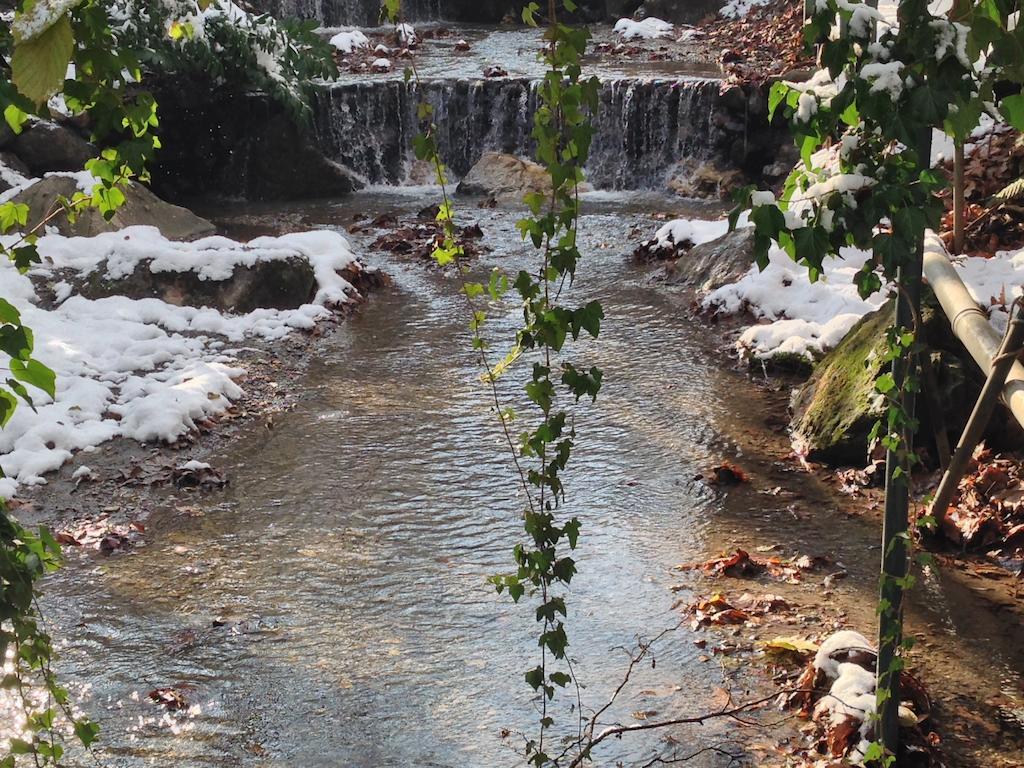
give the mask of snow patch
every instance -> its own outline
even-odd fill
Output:
[[[722,17],[738,19],[746,16],[755,8],[766,5],[771,0],[730,0],[719,12]]]
[[[614,26],[614,32],[620,35],[624,40],[641,39],[650,40],[673,37],[675,27],[670,23],[654,17],[649,17],[641,21],[637,21],[627,18],[620,19]]]
[[[350,54],[357,48],[367,48],[369,45],[369,39],[363,32],[357,29],[347,29],[339,32],[329,39],[330,44],[336,49],[346,54]]]
[[[258,238],[245,244],[217,236],[186,244],[166,240],[152,227],[133,227],[91,238],[70,238],[49,234],[37,241],[42,263],[23,276],[8,260],[0,261],[3,296],[19,310],[23,320],[35,333],[35,357],[55,371],[57,386],[55,399],[33,390],[37,411],[21,405],[0,434],[0,465],[7,477],[0,480],[0,496],[11,497],[21,485],[45,484],[44,475],[61,467],[76,451],[87,451],[115,437],[174,442],[196,428],[199,421],[223,414],[244,392],[236,381],[245,374],[236,357],[223,351],[224,339],[235,341],[250,337],[280,339],[295,329],[308,329],[331,314],[326,307],[350,301],[353,288],[339,273],[343,269],[361,269],[346,240],[335,232],[319,231]],[[294,310],[259,309],[244,315],[229,315],[208,307],[175,306],[156,299],[131,299],[121,296],[92,300],[73,294],[70,283],[57,277],[70,270],[83,277],[103,268],[108,276],[129,273],[142,259],[150,259],[156,271],[194,271],[210,280],[229,275],[236,265],[252,264],[259,260],[305,258],[313,267],[318,289],[313,302]],[[40,283],[63,299],[54,308],[44,308],[36,289]]]

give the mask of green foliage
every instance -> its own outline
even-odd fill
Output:
[[[136,51],[143,74],[156,74],[176,83],[204,84],[211,92],[230,91],[234,92],[263,91],[286,107],[295,118],[307,117],[313,79],[335,79],[337,71],[329,44],[314,32],[317,25],[312,21],[279,21],[268,15],[251,15],[229,0],[212,0],[199,6],[187,0],[113,0],[114,12],[127,20],[113,33],[118,46]]]
[[[29,222],[29,206],[12,202],[0,203],[0,257],[8,258],[21,273],[40,261],[36,242],[43,227],[57,215],[73,216],[83,207],[96,207],[108,219],[125,199],[120,187],[133,177],[145,178],[146,163],[160,144],[152,130],[158,125],[154,98],[138,88],[138,53],[118,45],[113,34],[107,4],[98,0],[28,0],[17,7],[13,25],[0,27],[0,108],[10,129],[18,133],[32,117],[50,118],[49,98],[59,93],[67,109],[91,127],[93,141],[106,149],[87,165],[97,179],[93,190],[62,200],[39,221]],[[0,750],[0,765],[59,765],[64,753],[61,721],[69,726],[79,742],[88,749],[97,736],[98,726],[72,713],[66,691],[60,687],[50,669],[52,650],[50,638],[42,628],[34,599],[37,580],[59,564],[60,548],[44,528],[34,534],[19,526],[0,500],[0,659],[9,658],[10,669],[0,684],[19,699],[25,722],[21,732]],[[9,373],[0,387],[0,426],[7,425],[20,401],[34,408],[32,388],[53,399],[57,391],[54,373],[33,356],[34,338],[14,306],[0,298],[0,350]]]
[[[558,23],[556,3],[550,2],[544,57],[549,69],[540,83],[532,133],[538,161],[545,167],[551,182],[550,194],[530,193],[523,198],[532,215],[518,222],[519,233],[539,252],[536,270],[523,270],[512,278],[496,270],[487,284],[470,282],[445,185],[446,176],[435,138],[432,107],[422,103],[417,113],[425,128],[413,141],[416,157],[433,165],[445,196],[436,218],[444,225],[444,239],[432,255],[439,266],[456,266],[471,313],[472,345],[477,352],[528,501],[522,520],[526,539],[513,548],[516,571],[491,577],[490,582],[500,594],[506,592],[516,603],[527,595],[535,598],[540,662],[524,673],[524,680],[540,699],[539,736],[527,742],[528,763],[538,767],[556,764],[545,748],[546,731],[554,724],[547,703],[574,679],[567,657],[569,639],[565,623],[568,611],[564,593],[577,571],[572,552],[577,546],[582,525],[577,517],[560,514],[566,493],[561,477],[570,460],[577,435],[561,402],[596,398],[602,385],[602,371],[596,367],[580,368],[565,358],[568,342],[584,335],[597,338],[605,314],[596,300],[577,307],[560,304],[562,286],[573,281],[581,254],[578,248],[579,190],[592,138],[590,117],[597,109],[598,81],[582,78],[580,65],[590,32]],[[511,288],[518,294],[524,318],[511,352],[495,366],[490,366],[481,330],[488,318],[476,301],[485,295],[498,302]],[[494,381],[522,355],[527,353],[533,361],[524,391],[538,413],[533,427],[522,432],[516,442],[510,430],[515,414],[501,406]],[[539,5],[531,3],[522,10],[525,23],[537,26]],[[399,4],[387,1],[383,11],[391,21],[398,21]],[[406,72],[407,81],[417,76],[414,67]],[[566,0],[562,6],[571,11],[576,5]]]
[[[908,297],[918,290],[921,249],[926,229],[938,229],[942,208],[936,194],[946,182],[930,166],[931,131],[938,129],[963,142],[986,111],[1024,129],[1024,96],[1013,94],[997,100],[995,85],[998,80],[1024,81],[1020,34],[1011,17],[1019,4],[994,0],[959,0],[948,17],[932,15],[927,0],[902,0],[898,7],[898,29],[879,22],[879,13],[862,2],[818,0],[803,32],[809,50],[817,47],[825,71],[804,84],[776,83],[769,94],[769,111],[786,115],[803,161],[789,177],[780,201],[769,194],[743,190],[731,220],[734,225],[741,209],[750,209],[759,263],[764,267],[772,242],[808,269],[812,280],[821,274],[825,258],[839,257],[842,248],[853,245],[873,253],[856,278],[860,293],[865,297],[891,284],[900,294],[900,306],[914,306]],[[877,378],[876,390],[889,407],[871,434],[889,451],[892,487],[906,489],[916,458],[910,445],[917,425],[909,406],[918,385],[912,366],[921,348],[916,340],[919,318],[913,317],[889,329],[885,361],[893,370]],[[909,538],[901,530],[886,547],[882,578],[880,651],[901,645],[902,631],[899,597],[913,579],[887,571],[889,560],[901,561]],[[878,706],[892,699],[902,660],[895,655],[887,669],[879,669]],[[879,744],[873,746],[866,762],[873,765],[891,765],[895,757]],[[832,33],[836,18],[845,21],[838,36]],[[880,666],[890,663],[880,652]]]

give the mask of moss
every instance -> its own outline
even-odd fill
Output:
[[[814,363],[806,355],[788,352],[774,354],[766,358],[751,357],[749,364],[750,370],[755,373],[764,370],[774,373],[790,374],[804,378],[808,377],[812,374]]]
[[[874,382],[881,371],[881,360],[885,345],[885,332],[894,315],[891,301],[879,310],[867,315],[859,321],[838,346],[826,355],[817,365],[811,378],[794,399],[793,429],[795,441],[811,458],[832,463],[865,461],[868,434],[879,413],[875,406]]]

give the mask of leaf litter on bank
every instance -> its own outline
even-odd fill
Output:
[[[684,571],[699,570],[707,574],[715,576],[750,577],[766,574],[774,578],[790,583],[799,583],[806,572],[815,570],[823,566],[832,564],[831,559],[821,556],[802,555],[794,558],[768,557],[755,556],[742,549],[737,549],[734,553],[694,563],[686,563],[676,566],[676,570]]]

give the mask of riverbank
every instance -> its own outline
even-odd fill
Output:
[[[859,318],[879,305],[866,304],[857,297],[850,277],[858,265],[857,253],[827,268],[823,282],[809,285],[804,270],[782,254],[774,254],[767,271],[743,274],[742,255],[750,250],[740,234],[726,242],[735,252],[719,261],[727,277],[702,288],[706,255],[728,247],[701,237],[694,222],[667,222],[638,254],[672,256],[672,245],[661,242],[665,233],[684,233],[691,241],[678,260],[654,269],[655,285],[679,293],[695,321],[723,338],[722,355],[749,361],[751,377],[774,395],[765,408],[767,430],[748,432],[749,441],[733,465],[744,481],[726,491],[747,498],[751,510],[766,509],[720,538],[716,566],[705,569],[720,576],[704,580],[702,597],[679,605],[709,633],[708,649],[743,660],[738,663],[762,672],[783,688],[796,680],[783,674],[787,654],[772,651],[768,643],[781,637],[797,646],[818,643],[837,629],[856,629],[871,638],[875,628],[878,552],[884,494],[871,469],[832,467],[807,461],[789,439],[791,391],[807,380],[792,359],[818,357],[836,345]],[[1020,643],[1024,638],[1021,584],[1012,560],[997,552],[956,553],[946,544],[929,540],[925,545],[936,554],[937,568],[915,571],[919,584],[909,595],[907,632],[918,642],[907,662],[930,688],[935,706],[924,735],[934,728],[934,758],[950,765],[1018,765],[1024,755]],[[1017,260],[1012,251],[993,258],[968,258],[957,266],[983,305],[989,303],[998,322],[1005,290]],[[769,738],[759,765],[784,764],[790,758],[809,765],[823,757],[810,738],[775,743]],[[917,503],[938,484],[938,471],[916,477]],[[980,673],[981,658],[998,660]],[[794,654],[788,654],[789,669],[796,669]],[[746,607],[731,611],[733,602]]]

